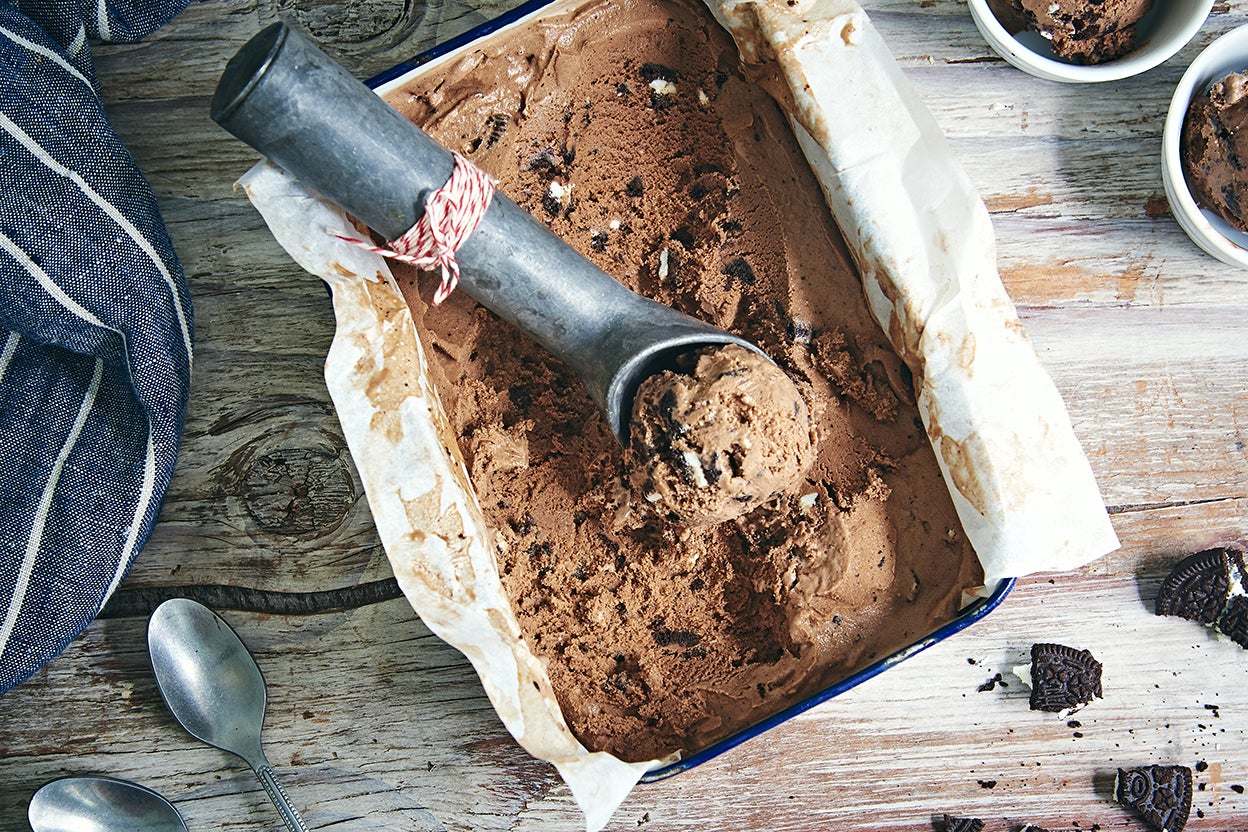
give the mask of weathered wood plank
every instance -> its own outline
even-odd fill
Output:
[[[1149,614],[1159,570],[1138,580],[1109,560],[1081,575],[1030,580],[981,624],[880,677],[690,774],[641,788],[625,807],[615,828],[631,827],[649,812],[649,828],[929,829],[932,812],[955,811],[1016,822],[1117,824],[1123,816],[1107,799],[1100,779],[1115,766],[1157,761],[1209,762],[1219,766],[1202,775],[1211,816],[1226,822],[1248,807],[1228,786],[1248,779],[1248,766],[1235,753],[1248,729],[1248,713],[1236,696],[1248,671],[1236,646],[1214,641],[1198,626]],[[400,600],[348,614],[299,619],[230,615],[264,668],[270,688],[267,748],[297,801],[316,817],[356,789],[384,808],[388,796],[428,806],[448,828],[576,829],[578,821],[565,790],[545,766],[527,759],[501,731],[464,660],[425,632]],[[105,770],[145,780],[186,805],[192,821],[240,829],[272,821],[261,792],[230,758],[189,740],[164,713],[145,668],[141,621],[97,622],[86,637],[41,674],[40,686],[19,687],[4,705],[36,709],[47,690],[64,690],[58,707],[36,726],[6,718],[0,741],[23,780],[12,780],[12,797],[0,798],[0,819],[14,814],[37,783],[64,770]],[[1106,665],[1106,697],[1075,716],[1081,726],[1027,710],[1025,695],[1007,673],[1024,659],[1031,643],[1057,634],[1064,642],[1090,648]],[[999,672],[1009,685],[977,690]],[[67,760],[61,742],[73,742],[74,754]],[[91,685],[75,677],[92,673]]]
[[[1187,622],[1155,618],[1150,611],[1160,578],[1182,554],[1248,535],[1248,466],[1239,419],[1248,378],[1244,273],[1219,265],[1194,248],[1165,210],[1157,164],[1160,124],[1173,86],[1199,47],[1241,22],[1248,2],[1221,2],[1195,42],[1167,64],[1137,79],[1093,87],[1069,87],[1035,80],[1006,66],[980,39],[961,0],[872,0],[867,9],[943,126],[994,216],[1003,278],[1088,450],[1124,548],[1075,574],[1028,579],[985,621],[882,676],[685,775],[638,789],[617,816],[612,829],[925,830],[945,811],[983,816],[991,828],[1142,828],[1109,800],[1113,767],[1150,762],[1208,762],[1191,831],[1248,827],[1248,800],[1230,786],[1248,784],[1248,689],[1243,652]],[[426,4],[300,0],[204,0],[142,44],[95,47],[108,112],[157,192],[196,301],[199,346],[184,450],[158,527],[127,586],[222,583],[285,591],[315,591],[383,578],[388,571],[320,374],[334,324],[324,290],[289,261],[232,183],[257,157],[210,122],[207,105],[224,62],[247,37],[280,15],[310,30],[363,77],[512,4],[507,0],[440,0]],[[575,830],[582,820],[553,770],[528,758],[502,730],[466,661],[432,636],[401,600],[304,618],[226,612],[256,654],[271,687],[265,747],[313,828],[358,829],[336,821],[367,816],[370,828],[429,829],[423,805],[451,830]],[[141,780],[177,801],[194,830],[275,828],[278,819],[242,764],[183,735],[161,706],[146,664],[142,619],[98,621],[57,660],[0,702],[0,829],[24,829],[25,803],[40,783],[61,773],[98,771]],[[1022,688],[1007,675],[1037,639],[1089,647],[1106,665],[1106,697],[1074,717],[1081,725],[1028,711]],[[998,672],[1010,684],[979,691]]]
[[[1214,309],[1179,307],[1155,309],[1037,310],[1024,316],[1025,324],[1041,358],[1061,390],[1109,505],[1125,506],[1205,499],[1241,498],[1247,495],[1248,461],[1238,415],[1248,383],[1248,358],[1242,308],[1229,306]]]

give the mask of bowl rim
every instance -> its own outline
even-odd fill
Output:
[[[1212,9],[1214,0],[1198,0],[1196,11],[1182,28],[1166,41],[1149,44],[1118,59],[1095,65],[1078,65],[1055,60],[1044,56],[1027,46],[1006,30],[989,7],[988,0],[967,0],[970,13],[985,40],[1008,62],[1017,68],[1042,79],[1064,83],[1094,83],[1120,80],[1146,72],[1171,58],[1189,42],[1204,24]],[[1173,0],[1157,0],[1158,7]]]
[[[1188,67],[1175,89],[1166,116],[1163,130],[1161,159],[1163,183],[1168,201],[1175,219],[1192,240],[1207,253],[1226,264],[1248,269],[1248,234],[1243,246],[1229,238],[1214,225],[1208,212],[1200,207],[1191,192],[1183,170],[1181,134],[1188,108],[1193,98],[1208,85],[1234,69],[1226,68],[1227,59],[1237,54],[1242,56],[1241,70],[1248,70],[1248,24],[1243,24],[1218,37],[1202,50]]]

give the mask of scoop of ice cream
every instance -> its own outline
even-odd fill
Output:
[[[1248,74],[1232,73],[1214,83],[1206,93],[1193,98],[1184,121],[1181,140],[1185,176],[1194,197],[1201,206],[1218,214],[1234,227],[1242,231],[1248,231],[1248,173],[1241,160],[1248,159],[1248,107]]]
[[[989,0],[989,6],[1005,28],[1014,33],[1028,29],[1034,30],[1051,42],[1052,48],[1057,55],[1079,64],[1096,64],[1117,59],[1134,50],[1138,44],[1136,25],[1153,8],[1154,0]]]
[[[737,344],[705,348],[683,357],[679,367],[650,376],[640,387],[633,406],[630,441],[632,487],[661,514],[684,525],[705,525],[733,519],[800,483],[813,460],[810,417],[805,402],[788,375],[764,357]]]

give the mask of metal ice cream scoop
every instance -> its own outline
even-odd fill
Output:
[[[391,241],[406,233],[420,218],[427,195],[444,186],[454,167],[453,155],[390,106],[298,32],[279,21],[257,34],[230,60],[215,93],[210,114],[214,121]],[[761,354],[761,350],[743,339],[632,292],[588,261],[506,196],[496,193],[481,223],[459,251],[460,285],[475,299],[559,357],[577,372],[618,438],[626,439],[633,398],[639,385],[667,359],[709,345],[738,344]]]

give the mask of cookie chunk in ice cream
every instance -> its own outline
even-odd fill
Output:
[[[641,386],[634,402],[630,431],[631,480],[634,488],[658,514],[683,525],[702,525],[734,519],[801,483],[813,460],[810,416],[805,402],[789,377],[768,359],[744,347],[734,344],[706,348],[680,357],[677,368],[652,375]]]
[[[1055,54],[1077,64],[1091,65],[1119,59],[1138,47],[1139,37],[1137,27],[1142,18],[1152,9],[1155,0],[989,0],[989,5],[1001,24],[1013,33],[1032,29],[1049,41]]]
[[[1184,122],[1181,139],[1184,172],[1193,196],[1200,206],[1217,214],[1238,230],[1248,232],[1248,172],[1243,161],[1248,157],[1248,73],[1232,73],[1213,83],[1207,92],[1192,99]]]

